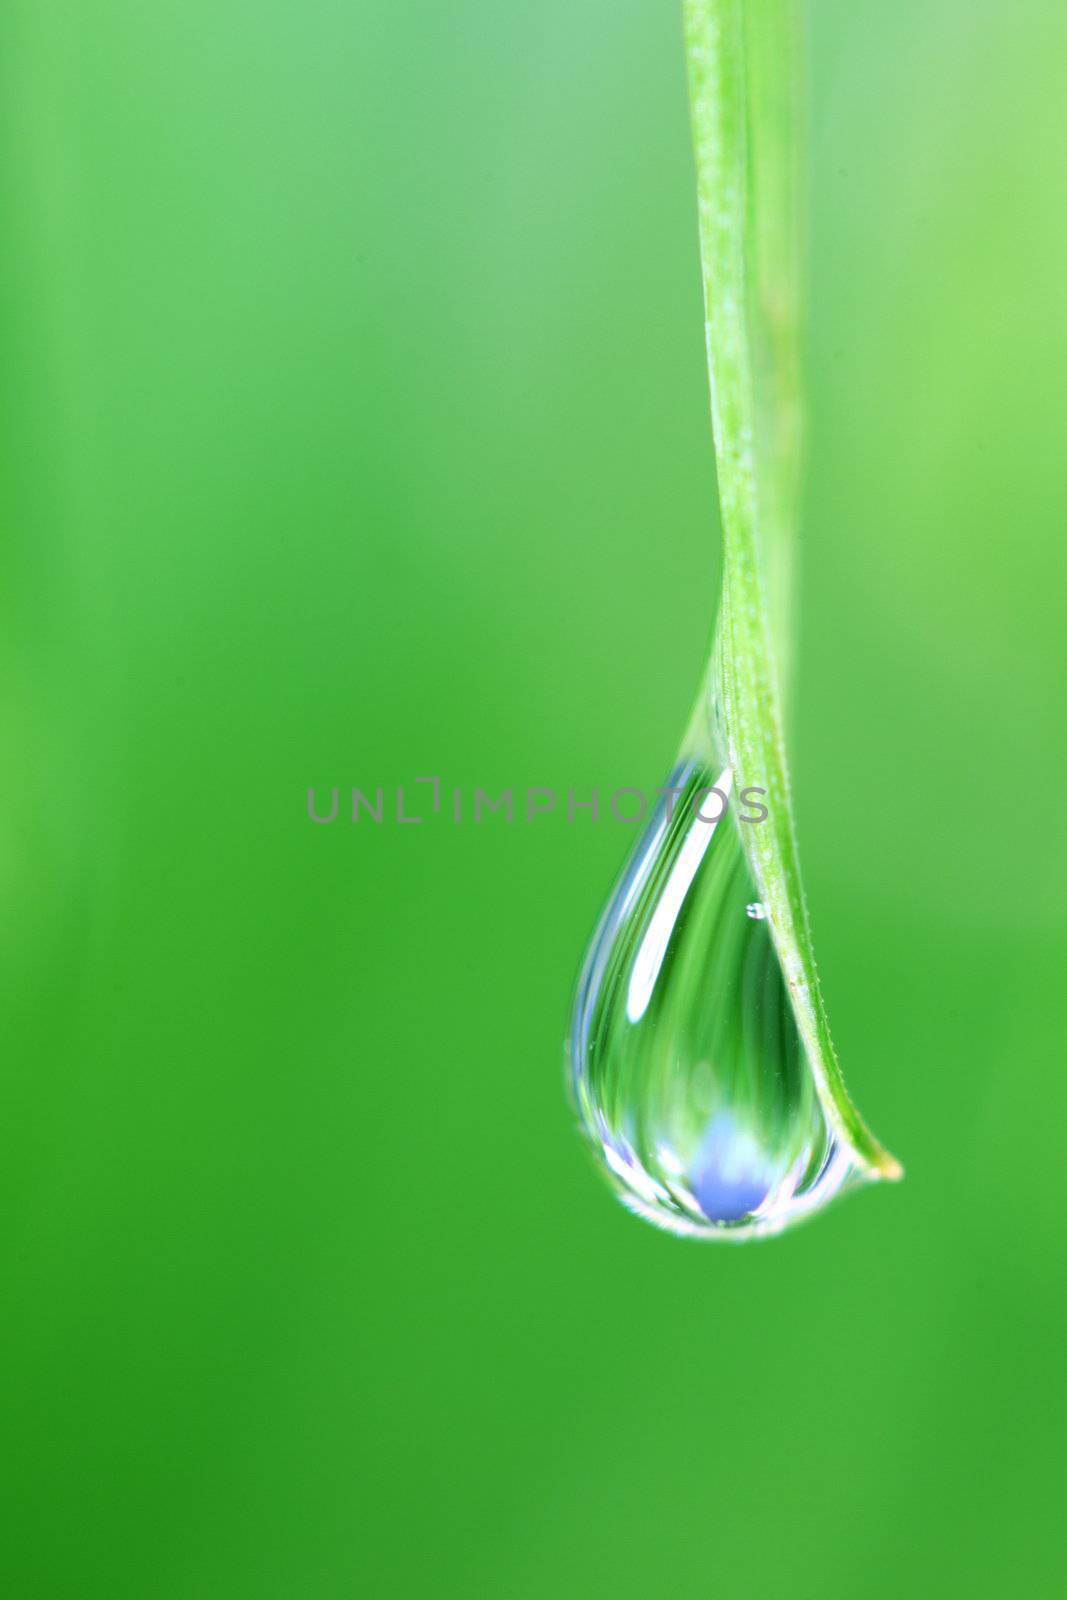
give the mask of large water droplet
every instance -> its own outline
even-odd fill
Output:
[[[678,1234],[743,1238],[778,1231],[819,1207],[861,1176],[850,1151],[834,1135],[820,1102],[765,913],[746,863],[740,831],[737,806],[709,793],[731,796],[732,774],[686,758],[634,851],[594,936],[580,980],[569,1045],[573,1090],[581,1121],[624,1204],[649,1220]]]

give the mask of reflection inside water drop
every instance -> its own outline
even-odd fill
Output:
[[[729,769],[715,776],[704,761],[682,762],[622,875],[590,947],[579,985],[569,1046],[573,1091],[580,1119],[621,1198],[632,1210],[677,1233],[740,1238],[777,1231],[823,1204],[859,1176],[847,1150],[839,1145],[824,1116],[771,935],[770,925],[747,868],[734,806],[710,822],[700,812],[701,798],[713,785],[729,796],[733,779]]]

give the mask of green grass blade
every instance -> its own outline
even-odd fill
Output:
[[[899,1177],[901,1167],[870,1133],[848,1096],[836,1057],[815,967],[809,919],[800,875],[783,731],[791,613],[790,570],[796,534],[801,437],[799,148],[798,17],[794,0],[685,0],[684,12],[696,170],[712,416],[724,542],[724,570],[714,667],[727,750],[739,787],[755,784],[767,790],[768,821],[743,830],[749,862],[764,905],[819,1093],[830,1122],[871,1176]]]

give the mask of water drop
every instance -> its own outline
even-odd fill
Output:
[[[571,1083],[580,1121],[619,1196],[632,1211],[679,1235],[742,1238],[774,1233],[813,1211],[863,1176],[850,1148],[839,1141],[826,1118],[800,1034],[767,917],[749,872],[733,804],[718,817],[702,797],[713,787],[730,796],[733,784],[731,771],[693,756],[681,758],[667,792],[634,850],[592,940],[579,984],[569,1044]]]

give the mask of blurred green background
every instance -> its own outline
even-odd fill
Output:
[[[2,909],[5,1591],[15,1600],[430,1596],[1054,1594],[1059,1589],[1066,1296],[1062,1244],[1064,757],[1067,267],[1066,9],[1056,0],[812,0],[808,22],[811,73],[810,446],[793,761],[801,840],[823,979],[847,1079],[864,1115],[909,1168],[906,1183],[852,1198],[794,1235],[742,1249],[681,1244],[628,1217],[590,1170],[562,1095],[561,1045],[579,954],[632,833],[614,824],[311,826],[306,787],[394,785],[439,772],[448,786],[657,784],[668,770],[700,668],[716,589],[718,544],[680,22],[671,3],[319,0],[9,0],[0,29],[0,514],[2,518],[0,905]]]

